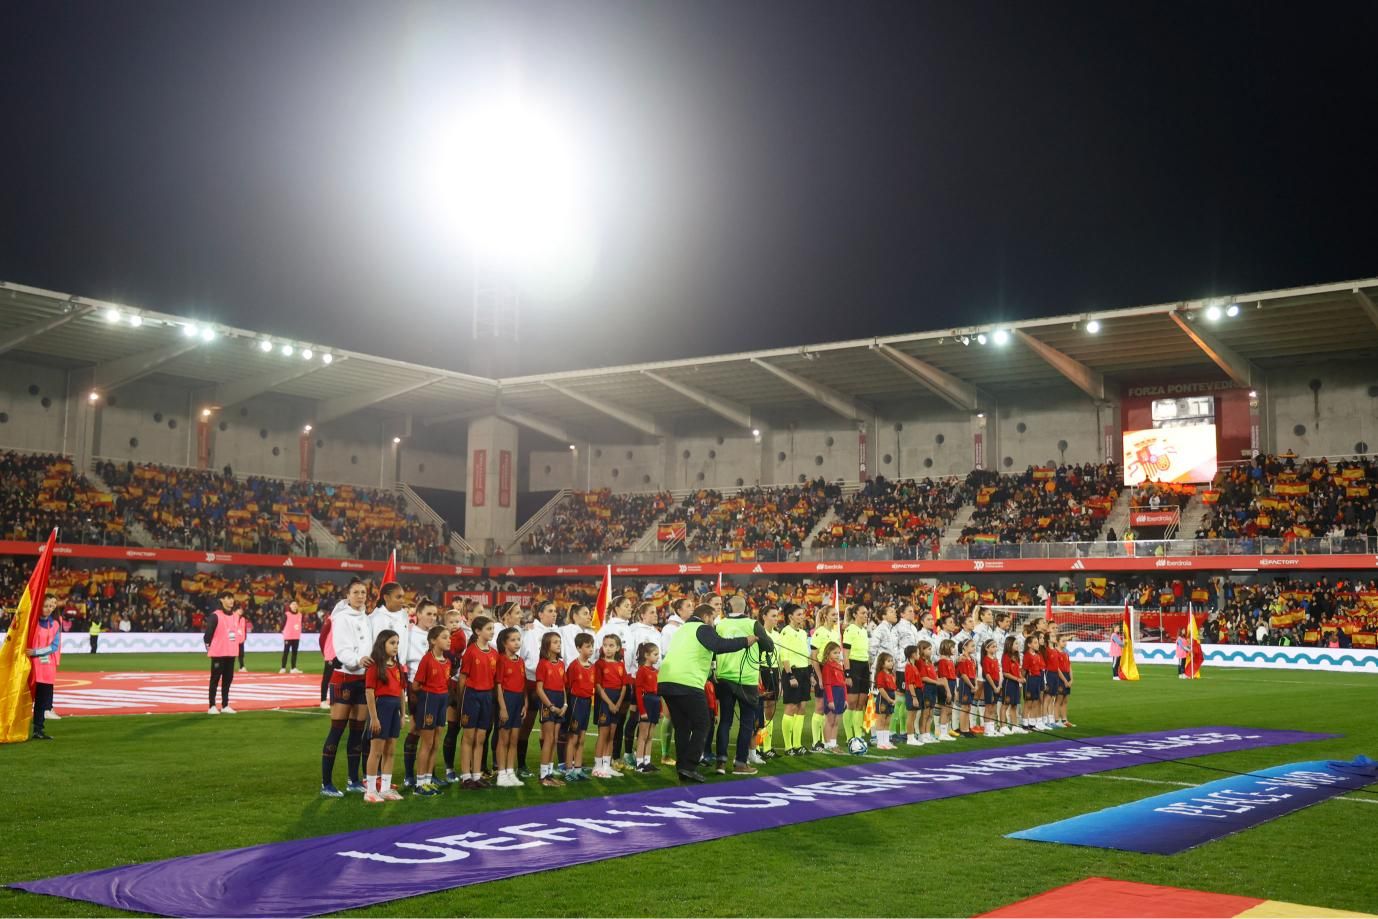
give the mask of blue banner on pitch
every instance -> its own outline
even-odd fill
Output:
[[[1361,756],[1352,762],[1314,761],[1283,765],[1169,793],[1007,835],[1012,838],[1158,854],[1174,854],[1240,831],[1378,781],[1378,763]]]

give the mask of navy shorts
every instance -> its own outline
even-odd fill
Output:
[[[595,699],[595,722],[599,727],[608,726],[616,726],[618,719],[618,713],[617,709],[610,707],[600,696]]]
[[[401,702],[400,696],[375,696],[375,707],[381,727],[381,731],[372,735],[374,739],[395,739],[400,736],[402,719]]]
[[[1004,701],[1008,705],[1017,705],[1020,700],[1021,685],[1013,680],[1007,680],[1004,685],[1003,691]]]
[[[592,700],[588,698],[575,696],[570,699],[567,721],[567,728],[570,734],[583,734],[588,727]]]
[[[946,687],[942,685],[926,684],[924,692],[924,702],[926,707],[932,708],[943,704],[947,701],[946,694]]]
[[[958,688],[958,697],[959,703],[965,706],[971,705],[974,701],[973,690],[964,682],[960,682]]]
[[[335,704],[361,705],[366,703],[365,688],[365,680],[362,675],[355,679],[351,679],[341,683],[332,682],[329,687],[330,703]]]
[[[906,705],[909,710],[916,711],[922,707],[922,690],[920,689],[916,692],[906,689],[905,694]]]
[[[1027,677],[1024,689],[1024,693],[1026,701],[1036,701],[1040,699],[1042,694],[1042,675]]]
[[[421,729],[426,730],[445,727],[447,722],[446,714],[449,700],[448,692],[436,693],[418,691],[415,718],[418,725]]]
[[[507,716],[506,720],[502,722],[497,726],[502,729],[520,729],[522,722],[522,713],[526,697],[524,691],[513,691],[501,689],[497,690],[503,693]]]
[[[662,705],[661,698],[656,694],[647,694],[642,697],[642,704],[644,708],[643,714],[646,722],[652,725],[657,725],[661,719],[661,713]]]
[[[1068,682],[1063,684],[1060,690],[1060,694],[1063,696],[1070,696],[1072,689],[1071,683]]]
[[[845,687],[841,686],[832,686],[823,701],[824,709],[824,714],[842,714],[845,710],[845,698],[846,694]]]
[[[957,693],[960,681],[956,679],[948,680],[948,692],[947,701],[951,702],[957,698]]]
[[[880,715],[893,715],[895,706],[894,704],[878,696],[876,702],[876,712]]]
[[[492,728],[495,720],[496,706],[493,690],[480,690],[468,689],[464,692],[460,720],[461,726],[468,729],[488,731]]]
[[[983,702],[987,705],[994,705],[997,703],[999,694],[997,688],[993,685],[989,683],[984,683]]]
[[[564,706],[564,700],[565,696],[563,691],[556,691],[546,690],[545,695],[549,700],[553,709],[557,711]],[[555,711],[543,710],[541,717],[541,723],[557,723],[565,720],[564,716],[556,713]]]

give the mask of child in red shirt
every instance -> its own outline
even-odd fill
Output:
[[[649,773],[656,771],[651,764],[651,752],[652,736],[661,718],[661,701],[658,691],[658,665],[660,658],[660,648],[653,642],[644,642],[637,650],[637,660],[638,670],[635,678],[636,710],[639,716],[636,740],[636,758],[638,771]]]
[[[400,643],[397,632],[384,628],[377,637],[370,655],[373,663],[365,673],[365,698],[371,726],[371,739],[365,773],[365,803],[401,800],[401,795],[392,788],[392,769],[396,739],[400,736],[402,715],[401,702],[406,680],[405,673],[397,657]],[[379,775],[384,765],[388,770],[387,775]]]
[[[428,650],[417,666],[413,682],[417,696],[415,718],[418,722],[418,742],[416,762],[416,796],[428,797],[438,794],[440,790],[435,781],[435,762],[440,751],[441,732],[445,729],[447,708],[449,701],[450,671],[447,656],[451,633],[443,626],[434,626],[427,632]]]
[[[1018,724],[1018,710],[1024,683],[1018,654],[1016,650],[1016,636],[1008,636],[1005,641],[1004,652],[1002,658],[1002,678],[1003,690],[1002,705],[997,717],[1004,727],[1001,733],[1027,733],[1027,730]]]
[[[905,669],[905,687],[907,708],[906,719],[906,745],[917,746],[921,744],[916,728],[916,720],[919,716],[923,707],[924,689],[922,679],[922,670],[918,645],[911,645],[905,649],[907,663]]]
[[[845,710],[846,698],[846,680],[841,647],[837,643],[829,642],[823,648],[823,664],[821,669],[823,686],[823,700],[825,716],[824,737],[824,753],[838,753],[837,735],[839,719]]]
[[[877,656],[875,681],[876,701],[876,713],[879,726],[884,724],[884,729],[877,728],[877,749],[886,750],[896,749],[890,742],[890,732],[888,728],[897,702],[897,687],[894,658],[887,652],[882,652]]]
[[[473,640],[464,651],[457,680],[460,702],[461,722],[465,729],[460,739],[461,781],[464,788],[485,788],[490,787],[482,775],[482,761],[487,733],[494,726],[495,710],[494,688],[495,689],[498,652],[491,646],[495,625],[493,620],[480,616],[473,621]]]
[[[580,632],[574,640],[577,657],[568,664],[565,676],[565,684],[569,714],[566,724],[567,738],[565,758],[566,769],[564,777],[566,781],[582,780],[590,777],[581,769],[584,749],[584,735],[589,721],[595,689],[594,668],[592,661],[594,635]]]
[[[620,778],[622,774],[612,770],[611,761],[620,710],[627,691],[627,677],[620,638],[613,634],[604,635],[601,657],[594,666],[596,695],[595,708],[595,720],[598,726],[598,738],[595,749],[595,761],[592,776],[596,778]]]
[[[541,757],[539,780],[543,787],[561,787],[566,783],[553,773],[561,725],[568,711],[565,695],[565,669],[562,663],[562,636],[557,632],[548,632],[542,638],[534,691],[540,707]]]
[[[954,660],[956,645],[952,639],[944,639],[939,646],[940,657],[937,663],[937,673],[943,700],[936,734],[939,741],[954,741],[958,739],[952,735],[950,731],[952,708],[957,687],[957,673]]]
[[[1047,727],[1044,714],[1046,703],[1044,692],[1044,680],[1045,660],[1042,650],[1042,636],[1036,633],[1027,638],[1023,662],[1025,675],[1024,698],[1025,702],[1022,726],[1032,730],[1040,730]]]
[[[971,710],[977,698],[977,671],[976,662],[973,656],[976,641],[970,639],[963,642],[959,650],[959,656],[956,662],[956,669],[958,677],[959,732],[961,736],[975,737],[971,727]]]
[[[498,772],[496,782],[499,787],[520,787],[522,783],[516,772],[517,743],[527,704],[525,688],[525,662],[520,658],[521,634],[517,628],[504,628],[497,641],[500,653],[497,663],[498,740],[495,759]]]

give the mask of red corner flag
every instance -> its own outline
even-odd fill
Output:
[[[601,584],[593,613],[592,628],[596,631],[601,627],[611,607],[612,595],[612,585],[611,568],[609,564],[605,570],[605,575]]]
[[[57,533],[54,528],[44,546],[40,547],[38,560],[16,608],[6,641],[0,647],[0,743],[24,742],[29,739],[34,704],[32,674],[32,665],[27,652],[45,598]]]
[[[379,594],[376,603],[381,603],[383,585],[397,581],[396,562],[396,550],[394,549],[390,554],[389,558],[384,570],[379,586]]]

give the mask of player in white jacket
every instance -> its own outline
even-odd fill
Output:
[[[330,693],[330,710],[331,726],[322,750],[322,777],[321,796],[335,798],[344,796],[333,784],[333,769],[339,742],[347,724],[350,729],[346,745],[350,781],[346,791],[363,794],[364,790],[359,773],[363,739],[367,725],[367,707],[364,688],[366,670],[373,662],[370,656],[373,640],[367,617],[364,611],[368,593],[367,584],[355,578],[347,587],[345,600],[339,602],[330,616],[331,638],[338,664],[331,678]]]
[[[528,778],[530,774],[526,767],[527,750],[530,736],[534,729],[537,716],[541,710],[541,705],[535,691],[536,673],[540,660],[540,650],[545,635],[552,632],[559,634],[560,630],[555,624],[557,613],[556,604],[547,600],[537,609],[535,618],[521,634],[520,656],[524,664],[526,683],[526,713],[521,726],[517,746],[517,773],[519,778]]]
[[[368,616],[368,620],[372,641],[376,641],[379,634],[385,630],[392,630],[399,636],[398,661],[405,663],[410,655],[410,618],[404,606],[405,594],[403,587],[394,581],[382,585],[380,593],[380,605]]]

